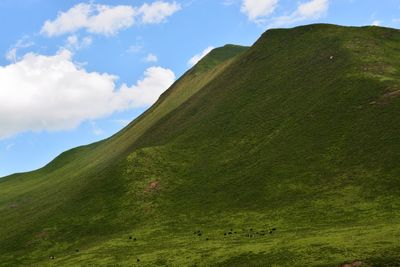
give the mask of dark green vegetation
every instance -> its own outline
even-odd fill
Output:
[[[30,173],[13,175],[0,181],[0,265],[9,266],[245,266],[337,266],[342,263],[360,260],[367,266],[400,266],[400,34],[398,30],[375,27],[342,27],[331,25],[311,25],[293,29],[268,31],[250,48],[231,46],[216,49],[172,86],[155,105],[118,134],[107,140],[64,153],[43,169]]]

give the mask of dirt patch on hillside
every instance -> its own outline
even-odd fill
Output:
[[[376,101],[373,101],[369,103],[372,105],[376,105],[374,104],[383,105],[389,104],[392,100],[400,97],[400,90],[396,90],[394,91],[390,91],[384,94]]]
[[[400,97],[400,90],[395,90],[397,91],[392,91],[387,93],[382,96],[384,98],[393,98]]]
[[[11,203],[11,205],[10,203],[8,207],[11,209],[15,209],[18,208],[19,205],[16,203]]]
[[[360,267],[364,266],[363,262],[359,260],[356,260],[350,263],[344,263],[339,266],[341,267]]]
[[[160,189],[160,182],[158,181],[151,181],[148,185],[145,190],[145,193],[149,193],[159,191]]]
[[[45,231],[38,232],[40,233],[35,234],[35,237],[38,239],[47,239],[49,237],[49,233],[48,232],[44,230]]]

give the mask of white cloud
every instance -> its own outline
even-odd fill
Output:
[[[121,30],[128,28],[134,25],[136,18],[143,24],[149,24],[160,23],[180,9],[180,5],[175,2],[170,3],[162,1],[157,1],[149,5],[147,3],[139,7],[134,7],[127,5],[110,6],[91,3],[81,3],[74,6],[70,9],[64,12],[60,12],[55,20],[47,20],[42,27],[41,33],[51,37],[69,33],[73,33],[83,29],[90,33],[99,34],[108,36],[117,34]]]
[[[371,24],[373,26],[381,26],[382,25],[382,21],[378,20],[374,20]]]
[[[66,42],[66,46],[68,49],[75,50],[79,50],[87,47],[91,45],[93,40],[91,39],[93,38],[89,37],[88,36],[81,39],[76,35],[71,35],[67,37]]]
[[[194,56],[188,61],[188,65],[190,66],[194,66],[195,65],[203,58],[215,48],[212,46],[210,46],[204,50],[200,53]]]
[[[328,9],[329,5],[329,1],[327,0],[313,0],[306,2],[299,5],[297,11],[296,10],[296,15],[302,18],[309,19],[316,19],[322,16]]]
[[[273,27],[278,27],[287,26],[297,22],[314,19],[318,19],[325,15],[329,7],[329,0],[310,0],[299,4],[296,10],[291,14],[286,16],[282,16],[275,18],[271,22],[268,27],[272,28]]]
[[[142,23],[147,24],[151,24],[160,23],[164,21],[165,19],[181,9],[181,6],[175,2],[171,3],[169,3],[161,1],[157,1],[149,5],[149,4],[145,3],[138,9],[138,13],[141,15],[141,19]]]
[[[225,6],[229,6],[233,5],[236,1],[237,0],[225,0],[221,3]]]
[[[31,53],[27,54],[19,61],[6,66],[0,66],[0,138],[8,137],[21,132],[32,131],[51,131],[71,129],[77,126],[83,121],[96,119],[124,109],[149,106],[155,102],[161,93],[165,91],[175,80],[175,75],[171,70],[160,67],[151,67],[145,71],[143,79],[139,80],[136,85],[130,86],[124,84],[117,88],[116,83],[117,77],[106,73],[89,72],[72,61],[72,53],[67,50],[62,50],[56,54],[51,56],[39,55]]]
[[[136,45],[131,45],[126,51],[126,52],[131,53],[137,53],[143,50],[144,46],[143,48],[143,45],[139,44],[134,44]]]
[[[29,36],[25,36],[21,38],[7,51],[7,52],[5,56],[8,61],[12,62],[16,62],[18,59],[18,58],[17,54],[19,49],[27,48],[33,46],[34,44],[35,43],[29,40],[30,39]]]
[[[76,5],[67,11],[59,13],[56,19],[52,21],[46,21],[41,30],[41,33],[51,37],[68,33],[75,32],[83,28],[85,28],[88,32],[106,35],[111,35],[116,34],[119,30],[127,28],[133,25],[134,21],[135,10],[130,6],[109,6],[90,3],[91,4],[81,3]]]
[[[144,75],[144,79],[138,81],[136,85],[129,87],[125,84],[122,85],[119,90],[117,96],[114,100],[114,105],[120,109],[122,108],[137,107],[147,106],[153,104],[158,98],[166,89],[170,87],[175,80],[175,74],[171,70],[160,67],[150,67],[145,71]]]
[[[12,62],[16,62],[17,60],[17,48],[14,47],[12,48],[6,53],[5,57],[8,61]]]
[[[154,63],[158,61],[158,57],[155,55],[151,53],[149,53],[144,59],[145,62],[150,63]]]
[[[250,20],[256,22],[261,18],[265,17],[273,13],[278,4],[278,0],[243,0],[241,8],[241,11],[247,15],[249,19]]]

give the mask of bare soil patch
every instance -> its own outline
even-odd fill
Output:
[[[339,266],[341,267],[361,267],[363,266],[363,262],[359,260],[356,260],[350,263],[344,263]]]
[[[400,97],[400,90],[396,90],[394,91],[390,91],[382,95],[378,100],[370,102],[371,105],[379,104],[380,105],[384,105],[388,104],[394,99]]]
[[[160,188],[160,182],[158,181],[151,181],[146,188],[145,191],[147,193],[158,191]]]
[[[35,237],[38,239],[47,239],[49,237],[49,233],[48,232],[44,230],[45,231],[38,232],[40,233],[35,234]]]

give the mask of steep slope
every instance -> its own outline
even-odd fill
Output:
[[[211,266],[336,266],[343,262],[359,259],[371,266],[400,266],[400,211],[400,119],[398,115],[400,111],[400,34],[398,30],[374,27],[353,28],[330,25],[312,25],[286,30],[280,29],[267,31],[250,49],[230,46],[216,50],[185,75],[161,97],[159,102],[121,132],[105,141],[68,152],[38,172],[11,176],[0,183],[0,226],[0,262],[6,265],[74,265]]]
[[[119,223],[126,223],[125,218],[117,218],[117,226],[113,226],[107,229],[106,225],[113,224],[108,218],[112,217],[116,207],[120,206],[118,200],[125,184],[119,184],[117,179],[110,179],[109,174],[119,169],[113,164],[120,159],[125,159],[130,148],[143,133],[156,122],[183,103],[217,75],[232,61],[233,57],[245,51],[246,47],[228,45],[221,48],[215,49],[173,85],[167,92],[162,95],[155,105],[119,133],[108,139],[88,146],[77,148],[62,154],[45,167],[35,172],[13,175],[0,180],[0,241],[0,266],[3,261],[7,265],[16,263],[27,264],[34,262],[26,252],[30,250],[28,247],[35,243],[34,250],[39,251],[55,245],[44,242],[39,242],[51,235],[58,235],[68,247],[76,243],[84,243],[90,240],[97,243],[99,238],[97,230],[101,226],[107,233],[111,233],[124,231]],[[79,233],[74,236],[69,236],[69,231],[73,232],[78,228]],[[21,261],[16,261],[16,255],[21,255]],[[47,251],[46,256],[40,255],[41,259],[48,259]],[[60,236],[59,231],[64,232]],[[53,225],[56,220],[57,226]]]

